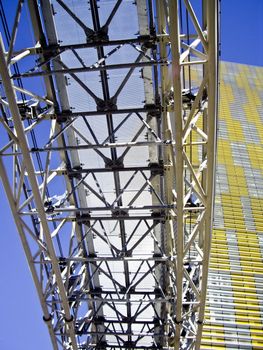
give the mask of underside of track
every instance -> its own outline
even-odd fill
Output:
[[[203,325],[213,216],[217,110],[217,0],[184,1],[120,0],[115,1],[31,0],[19,0],[9,29],[1,2],[2,36],[0,51],[1,99],[1,115],[0,174],[26,255],[43,311],[43,319],[47,325],[54,350],[65,349],[199,349]]]

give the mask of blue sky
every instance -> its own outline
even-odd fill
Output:
[[[37,343],[37,350],[46,350],[51,349],[51,346],[45,324],[42,320],[42,313],[32,280],[13,220],[10,213],[2,185],[0,183],[0,202],[1,224],[0,243],[2,247],[0,257],[0,268],[1,284],[0,295],[1,304],[0,339],[0,348],[6,350],[36,350]],[[222,0],[221,5],[221,26],[222,60],[255,65],[263,65],[263,23],[262,19],[263,11],[263,0]],[[16,1],[4,0],[3,5],[7,5],[10,10]]]
[[[222,54],[221,56],[222,60],[262,66],[263,64],[263,22],[262,18],[263,14],[263,0],[221,0],[221,48]]]

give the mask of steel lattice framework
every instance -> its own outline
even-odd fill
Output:
[[[19,0],[13,26],[9,35],[5,21],[2,22],[7,35],[0,48],[1,104],[0,128],[3,135],[0,153],[0,173],[39,297],[54,349],[200,349],[203,326],[213,210],[216,139],[217,99],[217,1],[161,1],[156,0],[122,1]],[[22,49],[18,38],[25,7],[30,15],[27,25],[32,27],[34,38],[32,42],[25,36]]]

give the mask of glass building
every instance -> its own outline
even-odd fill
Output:
[[[263,222],[262,210],[263,206],[263,154],[262,150],[263,138],[263,110],[262,106],[263,90],[263,68],[233,63],[221,62],[220,98],[220,115],[218,129],[217,173],[213,240],[211,254],[208,298],[206,308],[206,318],[202,349],[263,349],[263,344]]]

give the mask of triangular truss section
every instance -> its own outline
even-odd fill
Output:
[[[217,102],[217,1],[202,1],[202,6],[193,6],[189,0],[179,1],[83,1],[56,0],[40,1],[18,1],[13,27],[0,46],[1,104],[0,126],[4,136],[0,148],[0,173],[37,290],[54,349],[113,349],[200,349],[205,304],[213,209]],[[35,38],[31,42],[29,36],[20,41],[24,11],[28,11],[31,23],[27,23]]]

